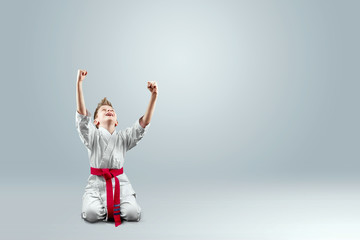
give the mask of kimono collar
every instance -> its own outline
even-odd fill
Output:
[[[99,131],[101,131],[102,135],[108,140],[111,136],[116,134],[116,128],[113,133],[112,135],[106,128],[105,128],[101,126],[98,127]]]

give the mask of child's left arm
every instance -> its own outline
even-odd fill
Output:
[[[144,128],[150,123],[155,107],[157,98],[158,90],[157,84],[155,81],[151,81],[150,83],[149,81],[147,87],[151,93],[151,96],[149,104],[145,113],[140,119],[139,121],[141,126]]]
[[[157,85],[156,82],[148,82],[148,86],[147,87],[151,93],[151,99],[145,114],[141,118],[136,120],[132,127],[129,127],[122,131],[122,135],[124,139],[126,151],[130,150],[131,149],[138,144],[138,142],[142,139],[150,125],[150,121],[155,107],[158,91]]]

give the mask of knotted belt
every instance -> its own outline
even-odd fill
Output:
[[[114,219],[115,223],[115,227],[119,226],[121,224],[120,213],[120,186],[119,179],[115,176],[122,174],[123,174],[123,168],[119,169],[99,168],[92,168],[91,166],[91,174],[104,177],[106,181],[107,203],[108,219]],[[115,179],[115,190],[114,194],[115,196],[113,198],[113,191],[112,180],[113,176]]]

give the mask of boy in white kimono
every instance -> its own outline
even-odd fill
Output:
[[[116,113],[111,104],[105,97],[98,105],[94,113],[94,120],[91,124],[91,114],[86,108],[82,88],[82,82],[87,74],[87,70],[78,70],[76,91],[77,95],[76,127],[81,140],[87,148],[90,161],[91,173],[83,197],[81,217],[90,222],[114,220],[116,226],[121,224],[120,218],[127,221],[139,221],[141,216],[141,209],[136,200],[136,194],[132,186],[123,169],[125,153],[136,145],[141,140],[149,126],[156,102],[158,90],[156,82],[148,82],[147,87],[151,93],[150,102],[145,114],[134,122],[133,126],[119,131],[114,128],[118,125]]]

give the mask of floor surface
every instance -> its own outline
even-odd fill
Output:
[[[140,222],[125,222],[116,229],[113,223],[98,222],[94,224],[84,221],[80,216],[81,208],[82,186],[50,185],[22,185],[2,186],[2,212],[4,216],[1,220],[1,234],[6,240],[15,239],[101,239],[113,237],[121,239],[236,239],[277,239],[307,239],[360,239],[360,197],[359,184],[324,184],[310,183],[302,184],[240,183],[236,185],[219,184],[198,186],[189,184],[170,188],[166,185],[153,187],[151,191],[134,187],[138,195],[138,202],[142,208],[142,218]]]

